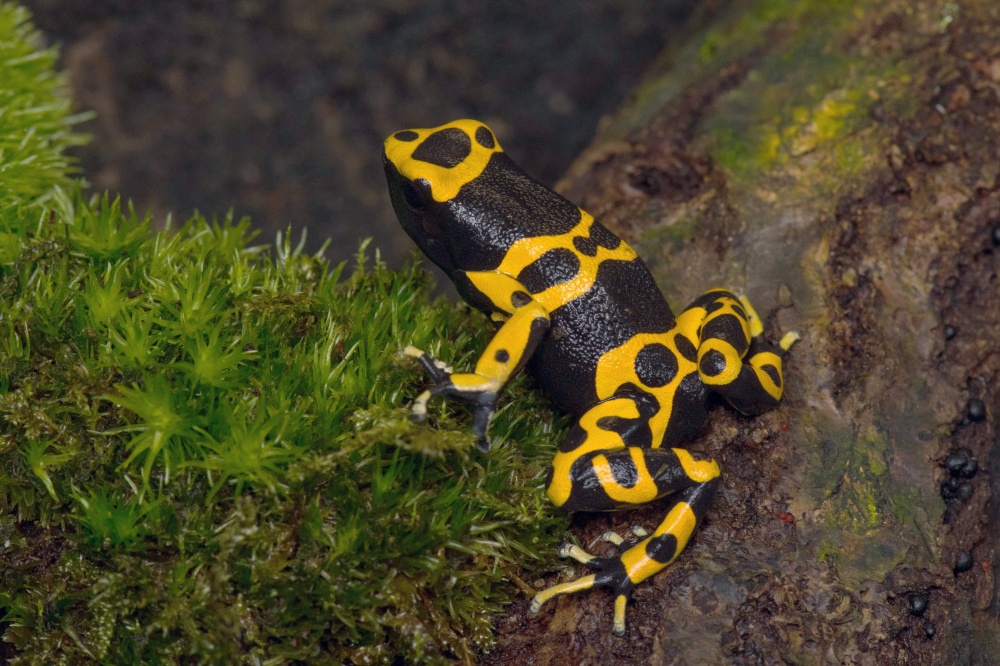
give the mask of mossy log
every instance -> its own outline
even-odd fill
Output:
[[[716,456],[724,469],[724,484],[697,538],[674,566],[634,592],[626,638],[611,635],[611,597],[597,592],[563,598],[536,621],[525,618],[525,603],[499,624],[499,644],[489,657],[493,663],[810,664],[1000,664],[1000,597],[997,593],[997,487],[1000,354],[1000,280],[1000,7],[992,0],[850,1],[761,0],[712,4],[666,51],[631,101],[605,125],[559,186],[562,192],[633,243],[651,267],[676,310],[711,286],[724,286],[746,294],[765,318],[772,338],[792,329],[803,335],[787,360],[786,399],[778,411],[749,419],[719,405],[691,447]],[[627,514],[579,516],[574,533],[589,547],[605,529],[655,523],[663,507]],[[948,462],[948,454],[966,448],[980,471]],[[555,572],[540,584],[571,576]]]

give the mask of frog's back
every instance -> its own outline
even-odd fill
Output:
[[[607,352],[618,347],[639,333],[664,333],[674,326],[674,317],[646,265],[627,244],[583,210],[528,176],[503,154],[495,154],[481,177],[461,190],[455,200],[477,220],[486,221],[486,233],[494,234],[501,242],[478,242],[454,249],[477,259],[476,270],[500,271],[515,278],[551,315],[551,328],[527,366],[541,386],[560,407],[574,414],[580,414],[597,401],[595,378],[598,360]],[[493,305],[461,288],[461,281],[456,281],[466,300],[490,315]],[[470,236],[458,235],[457,244],[466,245]]]

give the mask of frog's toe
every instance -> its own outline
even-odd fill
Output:
[[[612,630],[617,635],[623,635],[625,631],[625,611],[629,594],[634,586],[627,574],[620,558],[597,558],[589,555],[577,546],[566,544],[560,550],[561,555],[584,561],[577,558],[581,554],[590,558],[584,562],[598,572],[567,582],[552,586],[536,594],[529,606],[529,612],[533,617],[539,613],[543,604],[556,596],[588,590],[594,587],[608,587],[615,593],[613,623]]]
[[[597,558],[578,546],[567,542],[558,549],[557,554],[563,558],[570,558],[584,564],[588,564],[593,561],[602,558]]]
[[[600,540],[607,543],[610,543],[616,546],[622,546],[625,542],[624,538],[616,532],[612,530],[608,530],[601,535]]]
[[[601,535],[600,540],[604,542],[613,544],[622,552],[635,545],[640,540],[650,535],[642,526],[634,525],[629,528],[631,535],[624,537],[617,532],[610,530],[606,531]]]
[[[427,404],[432,395],[430,391],[424,391],[415,399],[411,407],[410,420],[415,423],[419,423],[426,420],[427,412]]]
[[[453,372],[453,368],[444,362],[431,356],[426,352],[413,346],[406,346],[403,351],[404,355],[418,360],[426,372],[436,384],[442,384],[448,381]]]
[[[783,335],[778,344],[779,348],[784,352],[788,352],[794,343],[801,339],[801,335],[795,331],[789,331]]]
[[[649,536],[649,532],[644,528],[640,525],[631,525],[630,530],[635,537],[639,539],[643,539]]]
[[[477,439],[476,446],[483,453],[488,453],[490,449],[490,442],[487,436],[487,431],[489,423],[495,410],[498,397],[496,393],[492,392],[478,396],[476,400],[477,404],[474,410],[473,417],[473,425],[472,430]]]
[[[598,571],[602,571],[620,560],[618,557],[605,558],[592,555],[579,546],[567,542],[560,546],[557,553],[560,557],[572,559]],[[614,536],[618,535],[611,532]]]

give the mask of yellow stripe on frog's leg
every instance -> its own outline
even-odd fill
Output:
[[[435,391],[435,395],[446,394],[456,394],[497,393],[515,373],[522,368],[539,343],[549,326],[549,316],[542,307],[533,301],[522,307],[517,309],[498,331],[478,360],[473,373],[457,373],[450,375],[450,386]]]
[[[570,498],[574,483],[572,472],[575,463],[595,452],[626,447],[625,442],[619,432],[599,427],[598,422],[607,417],[616,417],[630,419],[640,419],[639,410],[634,400],[624,397],[615,397],[599,403],[585,413],[572,428],[552,460],[547,486],[547,495],[556,507],[563,507]]]
[[[750,336],[753,338],[763,335],[763,323],[759,316],[747,297],[741,295],[738,300],[745,312],[748,320]]]
[[[533,615],[537,615],[544,603],[554,597],[559,595],[572,593],[593,588],[596,579],[596,575],[592,574],[569,582],[552,586],[536,594],[529,606],[529,612]]]
[[[577,592],[596,587],[608,587],[615,594],[613,624],[613,632],[621,636],[625,631],[625,612],[628,597],[634,587],[672,563],[686,546],[706,513],[717,489],[719,476],[718,466],[714,462],[696,461],[688,452],[678,449],[673,451],[675,458],[691,468],[685,468],[684,475],[689,481],[688,487],[679,493],[677,500],[655,531],[647,535],[640,532],[645,537],[613,558],[590,557],[586,552],[569,554],[598,572],[573,581],[556,585],[540,592],[534,597],[529,608],[533,615],[538,613],[544,603],[555,596]],[[692,476],[703,480],[694,483]]]
[[[720,473],[719,465],[713,460],[696,461],[691,454],[681,449],[657,449],[628,446],[623,448],[600,450],[578,456],[568,470],[569,495],[559,507],[571,511],[610,511],[641,505],[717,478]],[[550,485],[550,498],[554,495],[551,489],[556,479],[555,474]]]
[[[614,451],[625,448],[648,447],[662,437],[662,432],[654,433],[650,428],[650,421],[660,407],[655,398],[646,392],[626,390],[596,404],[585,412],[571,429],[553,459],[547,486],[547,494],[555,506],[576,511],[575,500],[570,502],[571,494],[579,494],[577,474],[600,474],[607,479],[610,487],[614,485],[612,464],[605,456]],[[622,488],[623,492],[645,497],[651,489],[645,481],[641,488]],[[641,467],[645,464],[641,457],[636,457],[631,464]]]

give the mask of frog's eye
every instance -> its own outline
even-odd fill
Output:
[[[402,184],[402,194],[408,206],[415,211],[422,211],[428,206],[430,199],[429,189],[426,180],[421,179],[416,181],[407,181]]]

